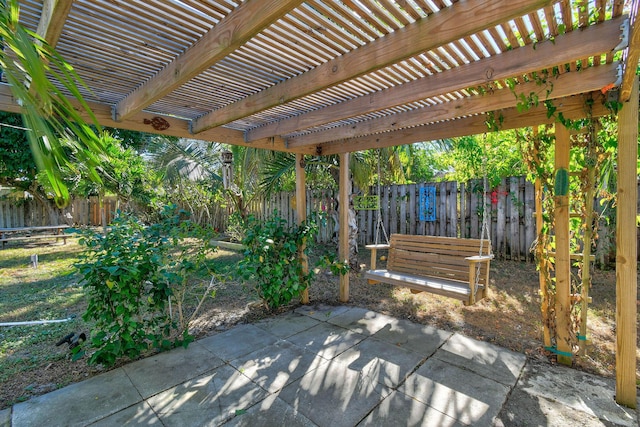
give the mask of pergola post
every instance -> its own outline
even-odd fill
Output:
[[[617,403],[633,408],[637,408],[636,385],[637,293],[637,239],[636,216],[637,209],[638,109],[638,76],[633,84],[629,101],[625,103],[618,117],[618,155],[616,239],[616,397]]]
[[[339,261],[348,263],[349,257],[349,227],[348,223],[349,207],[350,178],[349,171],[349,153],[341,153],[339,156],[340,167],[339,174]],[[340,274],[340,286],[339,297],[341,302],[348,302],[349,298],[349,274]]]
[[[304,165],[304,154],[296,154],[295,162],[296,184],[296,211],[298,224],[302,224],[306,219],[307,208],[306,199],[306,181]],[[302,273],[307,274],[309,270],[308,263],[308,259],[304,252],[307,244],[303,244],[299,249],[299,260],[302,266]],[[309,304],[309,293],[308,288],[303,291],[301,298],[301,304]]]
[[[570,276],[570,234],[569,227],[570,223],[569,200],[569,195],[567,190],[565,194],[554,194],[556,251],[555,257],[556,285],[555,311],[556,319],[556,341],[558,362],[567,365],[571,365],[572,361],[571,328],[571,306],[570,295],[571,291]],[[556,122],[555,131],[555,168],[557,180],[559,170],[563,169],[567,171],[566,179],[568,175],[570,155],[570,133],[564,125]]]

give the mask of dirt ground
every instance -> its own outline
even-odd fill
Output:
[[[352,273],[350,279],[350,301],[346,304],[367,308],[374,311],[460,333],[473,338],[493,343],[520,352],[543,363],[556,363],[553,355],[544,350],[541,339],[541,320],[538,292],[538,277],[534,263],[494,261],[491,267],[491,285],[488,297],[472,306],[464,307],[461,302],[431,294],[412,294],[408,289],[398,288],[383,284],[368,285],[361,274]],[[88,366],[85,360],[71,361],[68,348],[55,346],[55,342],[68,331],[63,328],[42,338],[52,354],[51,361],[34,360],[33,366],[0,382],[0,409],[33,396],[45,393],[102,372],[102,368]],[[589,314],[589,343],[586,355],[574,358],[574,368],[609,377],[614,376],[615,354],[615,271],[596,271],[593,278],[592,303]],[[266,312],[248,285],[230,280],[218,285],[215,298],[208,300],[193,326],[192,333],[199,338],[225,330],[238,323],[251,322],[277,313]],[[311,304],[341,305],[338,299],[338,277],[320,271],[309,291]],[[218,255],[222,262],[232,265],[240,259],[239,254],[221,250]],[[69,324],[66,328],[83,328],[83,322],[79,321],[74,325]],[[362,263],[367,264],[369,253],[360,253]],[[7,356],[29,358],[24,353]],[[297,303],[280,310],[285,311],[295,307]],[[82,310],[82,303],[78,303],[76,310]]]

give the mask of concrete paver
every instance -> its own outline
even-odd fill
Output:
[[[344,306],[333,306],[322,304],[313,304],[309,305],[304,305],[299,307],[294,310],[296,313],[303,314],[320,321],[325,322],[336,316],[341,314],[347,311],[352,309],[352,307]]]
[[[366,336],[371,336],[388,325],[394,320],[392,317],[377,313],[361,308],[355,307],[328,319],[327,322]]]
[[[424,360],[423,356],[400,347],[395,346],[391,346],[387,343],[376,340],[364,340],[341,354],[334,359],[335,362],[346,364],[350,370],[361,372],[365,376],[369,377],[386,386],[395,388],[399,386],[416,367]]]
[[[523,408],[525,404],[516,400],[518,396],[529,401],[528,407],[533,408],[530,418],[545,419],[549,417],[560,419],[574,420],[576,425],[611,425],[632,427],[639,426],[637,411],[615,404],[615,383],[613,379],[603,378],[562,366],[553,366],[538,364],[529,364],[525,369],[524,373],[515,390],[523,393],[515,396],[511,404],[507,406],[506,412],[519,410],[512,407],[517,403]]]
[[[280,338],[287,338],[290,336],[308,329],[320,323],[320,321],[309,316],[293,312],[289,312],[276,317],[265,319],[255,323],[255,326],[272,334]]]
[[[10,427],[11,425],[11,408],[7,408],[7,409],[0,410],[0,427]]]
[[[276,343],[234,360],[229,363],[236,369],[265,389],[273,394],[292,382],[311,372],[329,361],[315,354],[286,341],[278,341]]]
[[[326,323],[321,323],[311,328],[289,337],[287,340],[309,351],[316,353],[329,361],[367,337],[337,326]]]
[[[158,354],[123,366],[124,370],[143,398],[147,398],[160,392],[182,383],[196,376],[223,365],[224,361],[214,356],[201,343],[195,342],[189,345],[188,349],[177,348],[172,351]],[[162,372],[171,374],[163,375],[157,375]]]
[[[358,427],[373,426],[380,427],[397,426],[418,427],[462,427],[466,425],[426,404],[416,400],[398,391],[395,391],[387,397],[369,414],[365,420],[358,424]]]
[[[279,397],[319,426],[350,427],[358,424],[391,390],[383,386],[377,381],[343,364],[334,361],[324,365],[286,387],[279,393]]]
[[[198,341],[201,344],[208,350],[216,356],[226,361],[228,361],[252,352],[261,347],[273,344],[278,341],[278,337],[259,328],[251,324],[244,324],[219,334],[208,337]]]
[[[267,396],[268,392],[250,380],[250,379],[228,365],[224,365],[210,373],[202,375],[152,397],[146,400],[165,426],[185,426],[218,425],[234,417],[236,413],[244,411],[263,399]]]
[[[373,339],[380,340],[391,344],[417,353],[426,358],[430,357],[439,348],[452,336],[451,332],[440,330],[431,326],[418,324],[402,319],[394,319],[386,325],[372,336]]]
[[[430,358],[412,374],[398,390],[411,397],[467,425],[489,426],[498,414],[510,390],[508,387],[494,380],[479,375],[471,371],[445,362],[436,358]]]
[[[31,399],[15,405],[12,412],[12,426],[30,426],[85,425],[99,420],[142,401],[142,397],[135,388],[123,369],[119,368],[108,372]]]
[[[282,400],[277,395],[273,394],[249,409],[245,412],[237,415],[224,426],[227,427],[272,427],[276,426],[297,427],[317,427],[317,425],[303,415],[293,407]]]
[[[512,388],[518,379],[526,362],[526,356],[488,343],[478,341],[455,333],[435,354],[434,357],[464,369],[470,370],[482,376],[492,379]]]
[[[105,418],[91,425],[91,427],[129,426],[140,425],[155,427],[159,427],[163,425],[160,419],[153,411],[153,410],[148,403],[143,401],[135,405],[131,406]]]
[[[139,424],[154,426],[298,426],[302,427],[371,426],[546,426],[638,426],[638,412],[614,404],[614,381],[578,371],[527,360],[524,355],[453,333],[376,313],[358,307],[314,305],[300,307],[288,313],[253,324],[241,325],[191,344],[188,349],[177,349],[150,357],[16,405],[10,410],[0,411],[0,427],[77,425],[116,426]]]

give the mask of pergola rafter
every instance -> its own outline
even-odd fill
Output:
[[[212,127],[216,127],[295,99],[358,77],[367,73],[459,39],[538,8],[550,2],[543,0],[514,0],[507,2],[486,2],[482,0],[472,0],[457,3],[430,17],[406,26],[400,31],[396,31],[318,66],[299,76],[285,81],[239,101],[240,105],[233,104],[213,111],[194,120],[192,129],[195,134]],[[485,19],[477,19],[480,15]]]
[[[500,55],[490,57],[401,85],[320,109],[281,120],[249,130],[246,139],[251,140],[278,135],[285,135],[333,122],[337,118],[344,119],[417,101],[431,97],[461,90],[503,79],[541,71],[562,64],[569,63],[577,57],[589,57],[614,50],[620,43],[622,18],[618,18],[598,26],[557,36],[555,40],[507,51]]]

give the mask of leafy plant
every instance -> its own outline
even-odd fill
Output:
[[[109,366],[114,364],[118,358],[125,357],[134,358],[153,348],[163,350],[182,345],[186,347],[193,339],[188,330],[188,322],[183,314],[182,303],[188,275],[202,267],[208,250],[209,234],[186,219],[183,213],[170,206],[165,212],[161,222],[147,227],[130,214],[120,214],[113,222],[110,232],[105,236],[87,230],[79,241],[88,248],[76,266],[83,277],[82,281],[89,294],[88,307],[82,319],[95,321],[95,327],[90,340],[90,346],[96,350],[89,358],[89,364],[99,363]],[[169,309],[170,297],[178,295],[179,320],[175,321]],[[197,237],[200,242],[198,249],[191,250],[182,242],[187,237]],[[78,359],[83,354],[80,349],[74,356]]]
[[[273,217],[265,221],[261,221],[252,216],[248,217],[246,235],[242,242],[247,248],[245,252],[245,259],[240,262],[240,271],[245,279],[254,278],[257,282],[256,287],[259,296],[268,308],[272,310],[289,303],[293,298],[298,297],[309,285],[313,277],[313,271],[304,272],[303,265],[299,258],[300,254],[308,255],[309,251],[308,243],[313,241],[313,237],[317,232],[317,226],[314,220],[310,220],[303,224],[299,225],[288,226],[286,221],[274,213]]]

